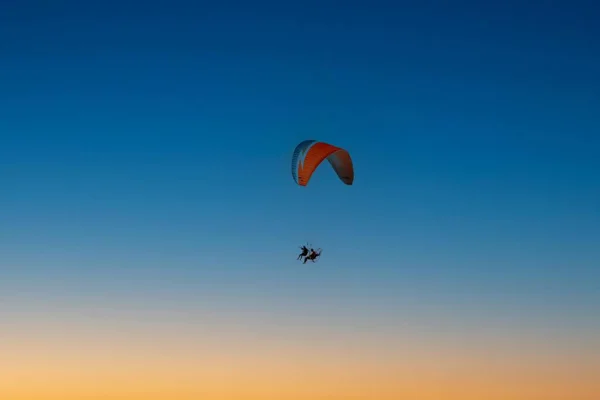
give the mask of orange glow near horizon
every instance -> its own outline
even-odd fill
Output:
[[[376,337],[368,333],[348,333],[319,338],[302,331],[284,335],[274,334],[249,338],[238,328],[209,331],[183,324],[141,326],[134,323],[101,320],[83,325],[72,321],[61,323],[20,323],[8,328],[0,345],[0,398],[14,400],[149,400],[170,398],[181,400],[298,400],[303,399],[454,400],[595,400],[600,398],[600,357],[592,351],[575,351],[570,348],[535,347],[535,343],[503,344],[436,341],[415,335]]]

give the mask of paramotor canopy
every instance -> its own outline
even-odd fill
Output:
[[[312,175],[319,165],[326,159],[327,159],[341,181],[348,185],[352,185],[354,180],[354,170],[352,160],[348,152],[343,149],[330,144],[313,140],[305,140],[298,145],[295,149],[292,158],[292,174],[294,181],[299,185],[306,187]]]

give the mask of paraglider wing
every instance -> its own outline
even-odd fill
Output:
[[[294,151],[292,159],[292,175],[296,183],[302,186],[306,186],[317,167],[326,159],[327,159],[341,181],[348,185],[352,185],[354,178],[354,172],[352,160],[348,152],[341,148],[326,143],[313,140],[307,140],[300,143]]]

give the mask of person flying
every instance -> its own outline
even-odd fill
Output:
[[[304,245],[300,247],[302,251],[299,255],[298,254],[297,260],[299,260],[304,257],[308,257],[307,256],[309,253],[309,249]]]
[[[311,249],[310,254],[304,258],[303,264],[304,264],[309,260],[313,262],[313,263],[317,261],[321,254],[321,250],[320,248],[318,252],[313,249]]]

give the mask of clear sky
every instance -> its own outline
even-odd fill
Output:
[[[137,392],[166,397],[216,399],[348,398],[349,393],[368,400],[368,382],[381,389],[377,399],[479,398],[547,399],[581,390],[572,400],[599,398],[597,379],[584,380],[600,363],[600,74],[600,7],[594,2],[510,2],[302,2],[14,1],[0,4],[0,316],[12,328],[0,348],[14,355],[0,361],[0,371],[16,373],[13,386],[0,386],[0,396],[17,400],[32,395],[24,375],[37,380],[36,400],[103,392],[106,400]],[[48,384],[34,342],[44,348],[56,365],[80,365],[63,355],[82,355],[81,365],[98,365],[98,342],[117,353],[145,340],[163,345],[138,349],[145,365],[156,365],[156,379],[142,379],[125,368],[117,375],[123,385],[76,386],[70,366]],[[355,163],[355,185],[344,186],[325,163],[305,189],[294,184],[290,171],[291,152],[303,139],[317,139],[348,149]],[[205,375],[207,384],[174,384],[173,371],[224,370],[223,375]],[[319,264],[303,266],[296,261],[298,246],[307,241],[325,250]],[[507,385],[489,365],[499,357],[516,380],[529,375],[529,386]],[[172,347],[184,343],[215,351],[212,361]],[[340,382],[307,373],[331,364]],[[411,369],[415,379],[379,381],[383,375]],[[139,365],[125,356],[106,364],[107,383],[116,365]],[[565,369],[549,371],[562,379],[536,376],[542,365]],[[227,392],[224,375],[239,383],[239,392]],[[291,356],[301,361],[292,365],[276,363]],[[32,352],[26,364],[19,349]],[[540,381],[559,385],[545,391]],[[354,372],[366,386],[355,387]],[[171,382],[151,388],[149,382]]]

